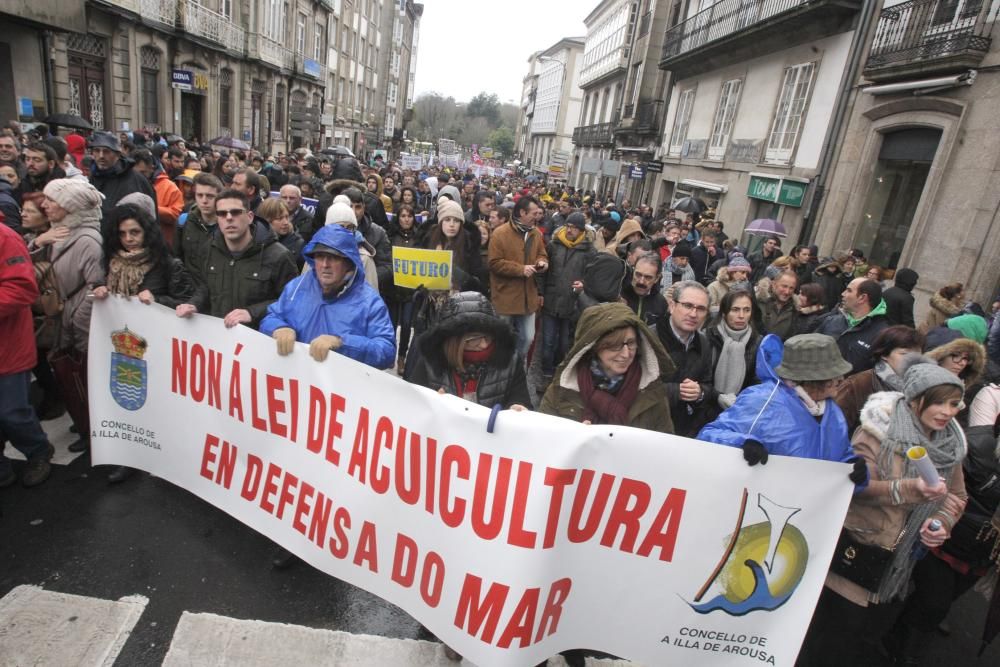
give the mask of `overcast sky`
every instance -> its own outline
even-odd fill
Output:
[[[421,20],[415,85],[416,95],[433,91],[466,102],[483,90],[497,94],[501,102],[520,103],[522,80],[528,69],[527,59],[533,52],[546,49],[563,37],[581,37],[587,34],[582,20],[598,5],[597,0],[467,0],[461,3],[450,0],[423,0],[424,10]]]

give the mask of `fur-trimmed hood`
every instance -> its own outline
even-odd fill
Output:
[[[946,318],[950,318],[961,313],[962,312],[962,308],[942,296],[938,293],[935,293],[930,296],[929,303],[930,307],[942,313]]]
[[[448,364],[444,351],[444,343],[453,336],[472,333],[481,333],[490,335],[494,339],[495,349],[488,362],[490,366],[503,367],[507,365],[516,350],[516,336],[510,325],[498,316],[489,300],[483,295],[477,292],[462,292],[449,297],[440,310],[437,321],[420,339],[420,348],[423,355],[431,365],[437,368],[447,368]]]
[[[880,441],[884,440],[890,424],[893,410],[898,400],[903,397],[902,392],[888,391],[886,392],[877,392],[870,395],[860,413],[860,427],[872,436]]]
[[[926,355],[938,363],[947,356],[951,354],[964,353],[968,355],[970,362],[962,372],[960,376],[967,389],[976,383],[982,375],[986,364],[986,354],[982,345],[968,338],[959,338],[948,343],[927,351]]]

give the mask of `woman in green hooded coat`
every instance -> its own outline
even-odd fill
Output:
[[[585,423],[624,425],[672,434],[673,429],[664,378],[674,371],[674,366],[658,338],[629,307],[621,303],[603,303],[586,309],[578,322],[574,344],[545,393],[538,411]]]

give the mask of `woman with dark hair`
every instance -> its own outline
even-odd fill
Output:
[[[964,510],[967,499],[962,463],[968,446],[955,418],[960,408],[964,388],[959,378],[933,363],[915,363],[903,373],[903,391],[872,394],[862,412],[861,423],[852,440],[853,451],[865,461],[870,480],[866,488],[856,492],[847,512],[840,541],[799,658],[800,663],[818,667],[876,663],[880,660],[873,654],[898,615],[902,599],[907,595],[915,563],[914,551],[921,548],[937,549],[946,542]],[[913,447],[923,447],[935,470],[937,482],[925,482],[907,452]],[[869,562],[869,567],[850,567],[851,562]]]
[[[437,223],[429,231],[423,246],[428,249],[452,251],[452,289],[459,291],[483,291],[484,286],[483,280],[484,276],[479,247],[480,236],[478,230],[473,226],[474,234],[467,229],[461,207],[455,202],[443,198],[438,202],[437,213]]]
[[[797,307],[800,316],[797,322],[797,334],[811,333],[817,328],[819,320],[829,311],[824,302],[825,293],[822,286],[811,282],[800,286]]]
[[[418,201],[418,191],[412,186],[403,186],[400,191],[399,200],[395,205],[395,214],[398,216],[402,206],[408,206],[413,210],[415,215],[418,214],[424,216],[429,215],[426,210],[418,210],[419,206]]]
[[[718,411],[725,410],[734,403],[738,394],[744,389],[758,382],[755,360],[761,337],[751,326],[754,306],[751,294],[748,290],[731,290],[721,299],[718,320],[705,331],[712,350],[712,366],[715,380],[714,387],[718,392]]]
[[[397,363],[397,374],[402,377],[410,344],[413,324],[414,288],[394,287],[392,298],[387,304],[394,327],[398,326],[400,330],[398,340]],[[397,213],[386,231],[392,247],[416,248],[418,242],[414,209],[410,204],[402,203],[397,208]]]
[[[835,400],[844,414],[848,427],[848,432],[852,435],[860,423],[861,411],[872,394],[887,391],[902,391],[903,384],[904,361],[908,355],[920,355],[923,343],[923,336],[912,328],[900,325],[885,328],[873,341],[871,353],[876,365],[873,368],[848,376],[838,389]]]
[[[542,400],[539,411],[584,423],[624,425],[667,433],[674,432],[664,378],[675,371],[674,365],[656,334],[624,303],[602,303],[585,309],[577,325],[574,344],[559,367]]]
[[[141,207],[131,204],[115,206],[109,217],[107,228],[113,232],[104,240],[104,255],[103,262],[106,273],[106,283],[93,288],[94,299],[104,299],[112,294],[125,297],[136,297],[143,304],[159,303],[172,309],[183,303],[189,303],[194,295],[194,283],[182,261],[174,257],[166,244],[159,226]],[[126,480],[134,471],[130,468],[118,466],[109,475],[109,483],[117,483]]]
[[[930,307],[924,321],[920,327],[921,332],[926,333],[932,329],[945,324],[947,320],[961,313],[964,303],[965,293],[963,283],[953,283],[946,285],[930,296],[929,303]]]

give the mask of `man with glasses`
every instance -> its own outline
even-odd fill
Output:
[[[628,305],[644,323],[655,329],[660,320],[667,312],[667,302],[657,288],[659,283],[662,264],[659,255],[653,252],[646,252],[636,259],[632,272],[631,282],[624,286],[622,295]]]
[[[230,189],[222,192],[215,201],[215,213],[219,225],[212,237],[197,289],[191,303],[177,305],[177,316],[187,317],[199,311],[223,319],[226,327],[244,324],[256,328],[265,314],[269,305],[277,299],[285,285],[297,274],[296,266],[290,252],[279,243],[269,227],[255,220],[246,195],[236,190]]]
[[[667,392],[676,435],[694,437],[710,416],[709,407],[715,404],[717,397],[713,384],[712,351],[706,336],[700,331],[708,315],[709,299],[707,288],[695,281],[683,281],[673,285],[668,293],[669,317],[660,318],[656,328],[658,336],[672,360],[676,370],[666,380]]]

